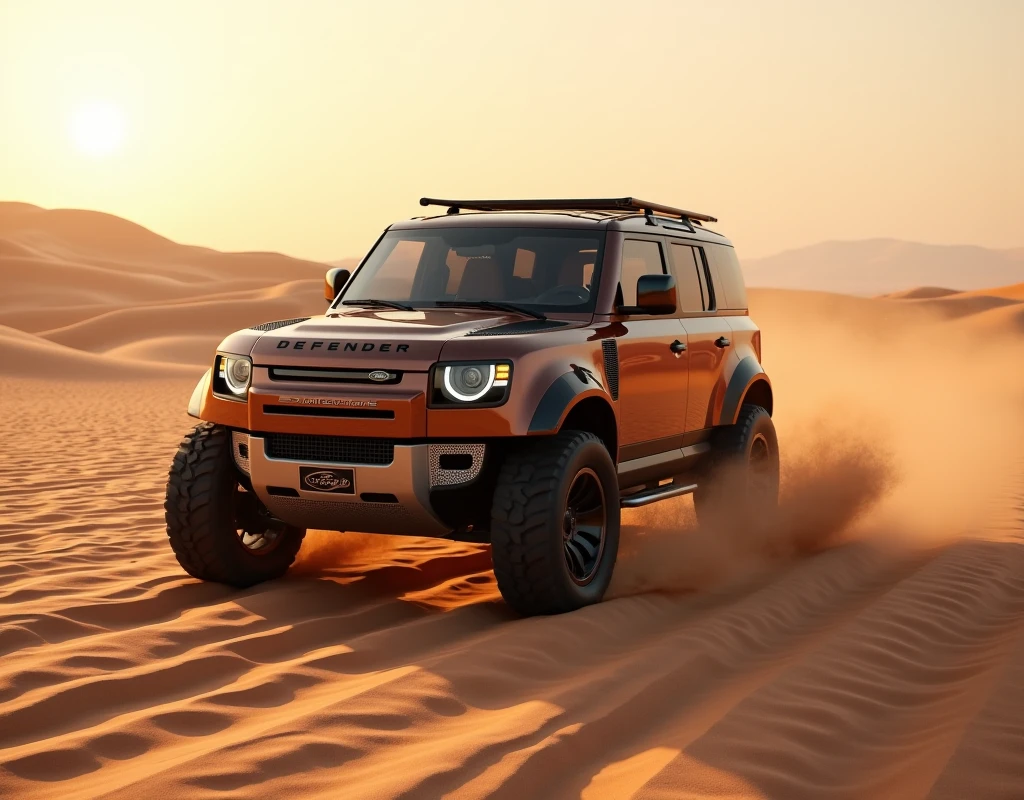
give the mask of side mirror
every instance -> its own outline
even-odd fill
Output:
[[[675,313],[677,305],[677,294],[674,276],[666,274],[647,274],[639,277],[637,283],[637,306],[630,310],[635,313],[662,315]]]
[[[341,268],[334,268],[326,272],[325,279],[324,294],[325,298],[329,304],[333,302],[344,287],[352,274],[349,270]]]

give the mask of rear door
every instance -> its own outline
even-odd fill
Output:
[[[688,432],[712,427],[716,400],[721,403],[720,394],[724,392],[724,368],[731,344],[732,331],[725,317],[717,315],[718,303],[716,288],[706,261],[703,248],[697,243],[677,240],[670,243],[673,268],[677,283],[681,287],[682,325],[687,334],[689,361],[689,383],[684,428]],[[689,286],[689,301],[682,290]],[[699,298],[694,291],[699,286]]]
[[[672,448],[672,442],[665,442],[661,449],[656,440],[679,436],[684,432],[688,375],[688,354],[685,349],[686,334],[677,316],[628,315],[622,321],[627,333],[618,339],[620,362],[620,417],[621,445],[652,442],[652,452]],[[629,236],[623,243],[620,285],[622,306],[635,306],[637,278],[645,274],[668,273],[667,258],[661,238]]]

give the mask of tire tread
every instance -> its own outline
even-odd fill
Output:
[[[549,525],[551,505],[559,501],[555,494],[571,459],[578,448],[589,442],[602,444],[599,438],[588,432],[567,431],[535,443],[509,455],[501,467],[493,499],[491,541],[495,575],[501,593],[508,604],[523,615],[550,614],[573,610],[577,605],[561,591],[564,565],[552,556]]]
[[[193,578],[244,587],[282,575],[294,561],[306,531],[293,528],[297,535],[288,535],[277,547],[284,552],[262,557],[268,559],[265,566],[271,569],[256,572],[247,568],[241,557],[236,559],[226,558],[223,544],[224,532],[215,507],[219,492],[218,482],[224,469],[233,469],[230,432],[225,427],[203,421],[183,437],[173,458],[168,477],[164,507],[166,530],[171,547],[181,567]]]

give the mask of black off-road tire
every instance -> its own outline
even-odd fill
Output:
[[[711,440],[712,448],[709,463],[702,473],[693,500],[700,524],[732,527],[763,523],[777,510],[779,486],[779,448],[773,421],[765,409],[757,405],[743,404],[735,424],[717,428]]]
[[[493,565],[499,589],[508,604],[523,615],[542,615],[568,612],[601,600],[610,583],[618,549],[620,521],[619,496],[616,468],[607,449],[599,438],[587,432],[567,431],[550,438],[529,442],[506,458],[499,475],[493,500],[491,536]],[[562,528],[568,517],[567,508],[570,489],[577,489],[579,477],[602,489],[604,505],[604,537],[592,576],[581,583],[572,578]]]
[[[185,436],[175,455],[170,469],[164,506],[167,533],[178,562],[188,574],[200,580],[218,582],[241,588],[283,576],[294,561],[306,530],[281,525],[282,530],[269,552],[253,552],[243,545],[239,536],[235,513],[239,476],[233,460],[230,429],[204,421]],[[258,503],[253,495],[249,501]]]

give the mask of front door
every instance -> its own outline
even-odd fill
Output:
[[[635,314],[622,320],[627,333],[618,338],[620,369],[620,444],[629,445],[680,436],[685,429],[688,365],[687,334],[678,318]],[[634,306],[636,302],[636,282],[641,275],[667,272],[662,243],[652,239],[626,239],[623,244],[621,284],[623,306]],[[664,449],[671,449],[671,442],[666,442]]]

